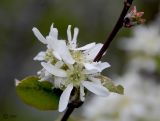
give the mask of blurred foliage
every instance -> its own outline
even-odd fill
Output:
[[[31,108],[22,103],[17,97],[15,92],[14,79],[15,77],[20,79],[28,75],[36,74],[37,70],[41,67],[35,62],[32,59],[36,54],[39,50],[43,49],[43,46],[36,39],[31,31],[33,26],[35,26],[44,34],[42,35],[47,35],[50,25],[54,22],[56,27],[58,28],[61,36],[60,38],[66,38],[66,31],[68,24],[79,27],[80,28],[79,41],[81,45],[94,41],[103,42],[103,41],[112,29],[119,15],[123,5],[123,0],[87,0],[83,1],[77,0],[66,0],[68,1],[60,0],[1,0],[0,5],[0,72],[0,83],[0,121],[37,121],[43,121],[47,119],[47,121],[52,121],[56,117],[56,113],[50,112],[42,112]],[[124,36],[129,36],[131,30],[127,29],[124,29],[120,31],[115,40],[110,47],[106,55],[103,59],[107,60],[112,66],[112,68],[105,71],[108,75],[112,75],[115,73],[123,73],[123,68],[127,60],[124,52],[117,49],[117,45],[118,39]],[[147,23],[154,20],[158,12],[159,0],[135,0],[135,5],[137,5],[138,10],[145,12],[145,18],[147,18]],[[7,120],[3,117],[5,113],[9,115]],[[16,115],[16,118],[14,118],[10,115]]]

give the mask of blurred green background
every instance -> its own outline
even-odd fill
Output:
[[[78,39],[79,44],[82,45],[95,41],[98,42],[103,42],[103,41],[112,29],[118,17],[123,6],[123,0],[87,0],[83,1],[77,0],[1,0],[0,3],[0,121],[53,121],[59,114],[58,112],[50,111],[40,111],[28,106],[22,102],[16,94],[15,89],[14,78],[21,79],[29,75],[35,75],[37,71],[41,68],[39,63],[33,61],[33,57],[41,50],[46,48],[35,37],[32,32],[32,28],[35,26],[44,34],[42,35],[47,35],[49,31],[49,28],[52,23],[59,29],[59,38],[66,38],[66,30],[69,23],[73,26],[79,27],[80,33]],[[109,49],[106,55],[103,59],[109,62],[113,67],[105,71],[108,75],[119,74],[123,73],[124,66],[127,60],[125,55],[122,51],[118,49],[117,44],[120,38],[130,36],[131,29],[122,29],[116,37]],[[145,11],[145,16],[144,16],[147,20],[146,24],[150,23],[155,19],[157,15],[159,10],[160,0],[135,0],[134,3],[137,7],[139,11]]]

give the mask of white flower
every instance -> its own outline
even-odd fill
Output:
[[[68,66],[66,70],[61,68],[56,67],[56,66],[49,63],[42,62],[41,64],[45,70],[49,72],[51,74],[55,76],[55,78],[54,82],[56,83],[60,83],[58,88],[65,88],[60,98],[59,105],[59,111],[61,112],[65,110],[69,101],[70,95],[73,88],[73,87],[77,87],[80,88],[80,97],[81,101],[84,101],[84,97],[85,95],[84,91],[84,87],[88,89],[90,91],[98,95],[102,96],[106,96],[109,94],[108,90],[100,83],[95,82],[100,80],[99,79],[95,77],[103,70],[97,71],[96,69],[95,71],[91,70],[87,70],[80,65],[72,65]],[[100,65],[99,67],[101,70],[101,65],[99,64]],[[103,69],[105,69],[104,67]],[[59,81],[60,80],[62,81]]]
[[[58,30],[52,25],[50,29],[49,35],[46,38],[40,33],[38,29],[34,28],[33,27],[33,31],[35,35],[42,43],[47,45],[47,49],[46,51],[42,51],[33,59],[35,60],[44,61],[40,63],[42,64],[43,69],[38,72],[38,74],[41,80],[40,81],[48,80],[54,84],[54,88],[58,88],[62,90],[63,90],[63,92],[60,98],[59,105],[59,111],[61,112],[65,110],[68,104],[71,100],[71,92],[75,87],[78,91],[79,100],[84,101],[85,99],[85,88],[94,93],[101,96],[107,96],[109,93],[108,89],[103,86],[100,79],[98,77],[102,71],[106,68],[110,67],[109,63],[105,62],[93,62],[94,59],[103,45],[104,44],[98,43],[100,44],[91,43],[79,48],[77,46],[77,40],[78,32],[79,32],[78,28],[74,28],[74,34],[72,38],[71,31],[71,25],[68,26],[67,33],[67,41],[65,40],[58,40]]]
[[[135,71],[139,72],[137,71],[141,70],[144,70],[150,73],[154,72],[156,69],[156,63],[154,59],[155,58],[149,58],[145,57],[141,56],[143,57],[134,57],[127,66],[128,66],[128,69]]]

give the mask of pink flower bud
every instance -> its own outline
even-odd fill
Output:
[[[124,20],[123,26],[127,28],[129,28],[138,24],[143,24],[145,21],[146,20],[141,17],[144,15],[144,12],[137,12],[136,6],[133,6],[130,12],[130,13],[127,14]]]

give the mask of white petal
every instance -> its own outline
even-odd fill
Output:
[[[110,64],[106,62],[93,62],[91,63],[84,63],[85,68],[88,70],[97,70],[95,71],[100,72],[106,68],[110,67]]]
[[[58,38],[58,32],[57,28],[54,28],[53,25],[53,23],[50,28],[50,31],[49,36],[50,36],[56,39]]]
[[[82,82],[82,85],[85,87],[90,91],[96,94],[96,95],[103,96],[108,96],[109,95],[109,91],[103,86],[95,83],[93,82],[86,81]]]
[[[60,88],[61,84],[65,83],[64,82],[64,78],[59,77],[61,78],[57,77],[55,77],[54,80],[54,84],[55,88]]]
[[[41,65],[50,73],[56,76],[61,77],[66,77],[67,75],[65,71],[61,69],[60,69],[53,65],[49,63],[41,62]]]
[[[58,44],[58,40],[50,36],[47,36],[46,39],[46,43],[48,44],[49,48],[51,48],[53,50],[57,50],[57,49],[59,45]]]
[[[74,69],[73,64],[66,64],[69,69],[72,70]]]
[[[84,51],[84,55],[85,54],[87,59],[89,59],[93,60],[96,56],[102,47],[104,45],[100,43],[98,44],[97,44],[92,48],[88,50]]]
[[[58,52],[54,51],[52,51],[52,52],[56,59],[61,60],[62,60],[62,59],[59,54]]]
[[[84,101],[85,99],[84,95],[85,96],[84,90],[84,86],[80,85],[80,97],[81,101]]]
[[[70,64],[74,64],[74,62],[75,62],[70,53],[65,42],[66,41],[60,40],[59,39],[59,43],[60,45],[57,51],[58,51],[58,54],[59,52],[61,56],[65,63]]]
[[[86,50],[91,48],[95,46],[95,42],[88,44],[82,47],[73,49],[74,50]]]
[[[79,29],[78,28],[74,28],[74,33],[72,41],[72,44],[73,48],[76,48],[77,43],[77,39],[79,31]]]
[[[40,52],[32,59],[35,60],[43,61],[45,58],[46,53],[43,51]]]
[[[99,71],[100,72],[105,69],[111,66],[110,65],[110,64],[106,62],[98,62],[96,65],[96,66]]]
[[[70,64],[74,64],[75,60],[74,60],[71,55],[68,51],[64,51],[66,52],[62,54],[62,57],[65,63]]]
[[[67,35],[69,43],[71,44],[72,37],[71,34],[71,25],[68,25],[67,31]]]
[[[48,43],[50,43],[51,48],[59,54],[62,59],[63,59],[65,63],[70,64],[74,64],[74,62],[75,62],[70,53],[67,46],[65,41],[63,40],[55,40],[49,36],[47,38]]]
[[[88,75],[89,74],[96,74],[97,72],[97,70],[88,70],[84,69],[83,72]]]
[[[64,62],[63,61],[60,61],[56,62],[55,66],[58,68],[61,68],[63,66]]]
[[[17,79],[15,79],[15,85],[17,86],[22,82]]]
[[[44,68],[42,69],[37,72],[37,75],[42,76],[46,75],[45,74],[45,69]]]
[[[87,76],[88,79],[97,84],[101,84],[101,80],[92,76]]]
[[[43,43],[44,44],[46,44],[46,39],[44,37],[37,28],[34,27],[32,30],[34,34],[37,38],[37,39]]]
[[[37,73],[41,79],[38,81],[47,81],[45,80],[50,81],[52,76],[50,73],[48,73],[44,68],[39,71]]]
[[[88,63],[84,63],[85,68],[88,70],[97,70],[97,69],[94,64]]]
[[[70,95],[73,88],[73,84],[69,84],[65,90],[63,92],[60,98],[59,105],[59,112],[62,112],[66,109],[69,102]]]

